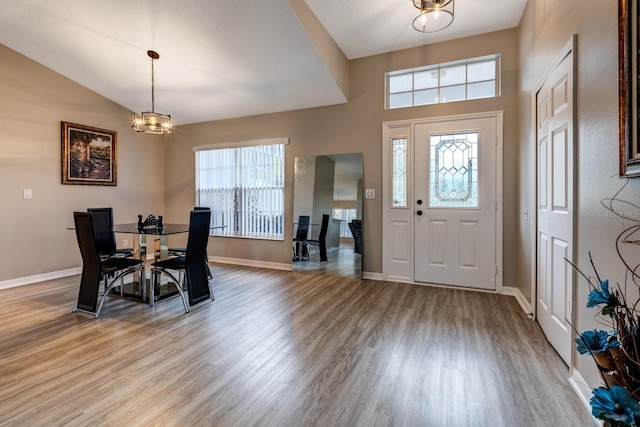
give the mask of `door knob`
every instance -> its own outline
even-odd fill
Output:
[[[421,216],[423,212],[420,210],[419,210],[416,212],[418,216]]]
[[[423,203],[421,199],[419,199],[418,201],[417,199],[417,204],[420,205]]]

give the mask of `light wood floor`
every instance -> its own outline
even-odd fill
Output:
[[[545,340],[537,324],[523,316],[514,298],[492,294],[373,281],[329,278],[280,271],[213,265],[215,302],[206,302],[186,315],[178,298],[161,301],[155,308],[131,301],[109,300],[99,320],[71,312],[76,297],[78,276],[0,291],[0,426],[19,426],[339,426],[590,426],[590,418],[567,383],[568,370]]]
[[[361,277],[362,271],[361,265],[362,261],[361,255],[354,253],[353,246],[344,245],[337,250],[331,250],[327,252],[327,262],[319,262],[313,253],[309,260],[297,261],[292,261],[292,269],[294,272],[308,274],[317,274],[325,276],[348,278],[353,279]]]

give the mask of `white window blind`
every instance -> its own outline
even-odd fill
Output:
[[[341,221],[340,226],[340,237],[353,237],[351,232],[348,226],[348,223],[355,219],[357,214],[357,209],[333,208],[333,219],[338,219]]]
[[[212,215],[212,226],[225,226],[224,230],[217,230],[215,234],[220,235],[269,239],[284,239],[284,144],[275,144],[229,148],[202,150],[196,151],[196,206],[211,207]]]

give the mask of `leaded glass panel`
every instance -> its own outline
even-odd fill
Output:
[[[407,205],[407,138],[394,138],[392,141],[392,207],[406,207]]]
[[[429,207],[453,207],[478,208],[478,202],[478,132],[437,135],[430,135],[430,190]]]

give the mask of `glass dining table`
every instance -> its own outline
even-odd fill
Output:
[[[169,257],[169,251],[168,241],[170,236],[189,232],[189,224],[165,223],[162,227],[154,226],[141,226],[136,223],[124,223],[120,224],[115,224],[113,228],[114,233],[137,235],[139,237],[133,240],[133,257],[146,261],[152,259],[157,261]],[[144,269],[137,280],[134,280],[132,292],[129,296],[137,296],[146,301],[146,295],[151,295],[145,291],[152,284],[146,279]],[[175,295],[178,291],[170,291],[173,285],[168,282],[157,283],[158,289],[153,290],[156,299],[163,299],[169,296]],[[209,230],[218,230],[226,228],[226,226],[212,226]],[[155,301],[147,301],[153,306]],[[144,284],[141,289],[139,284]]]
[[[153,260],[155,261],[169,257],[169,250],[168,241],[170,236],[189,232],[189,224],[169,223],[165,223],[162,227],[154,226],[141,226],[137,223],[122,223],[113,225],[113,233],[137,235],[138,239],[133,239],[133,257],[146,261]],[[147,299],[150,294],[147,290],[150,285],[150,280],[146,279],[145,268],[140,273],[136,273],[133,282],[123,283],[123,288],[122,295],[154,304],[154,302]],[[169,283],[160,283],[160,289],[156,289],[154,293],[156,299],[163,299],[177,293],[177,291],[169,292]],[[218,230],[226,228],[226,226],[212,226],[210,230]],[[68,230],[74,230],[74,227],[67,227]]]
[[[153,254],[155,259],[162,259],[168,257],[168,240],[169,236],[189,232],[189,224],[182,224],[166,223],[163,227],[151,226],[140,226],[136,223],[114,224],[113,232],[117,233],[137,235],[138,239],[133,241],[134,256],[140,259],[147,259],[148,255]]]
[[[170,236],[189,232],[189,224],[184,224],[166,223],[162,227],[154,226],[141,226],[136,223],[122,223],[113,225],[113,233],[137,235],[137,239],[133,239],[133,257],[146,261],[151,259],[156,260],[167,258],[169,255],[169,250],[168,241]],[[129,297],[140,298],[146,302],[147,296],[152,294],[147,292],[148,286],[151,286],[150,280],[146,279],[145,269],[128,285],[130,286],[125,285],[124,295]],[[160,288],[155,290],[154,294],[157,299],[163,299],[178,292],[169,292],[167,284],[159,284]],[[154,305],[154,301],[148,301],[151,305]]]

